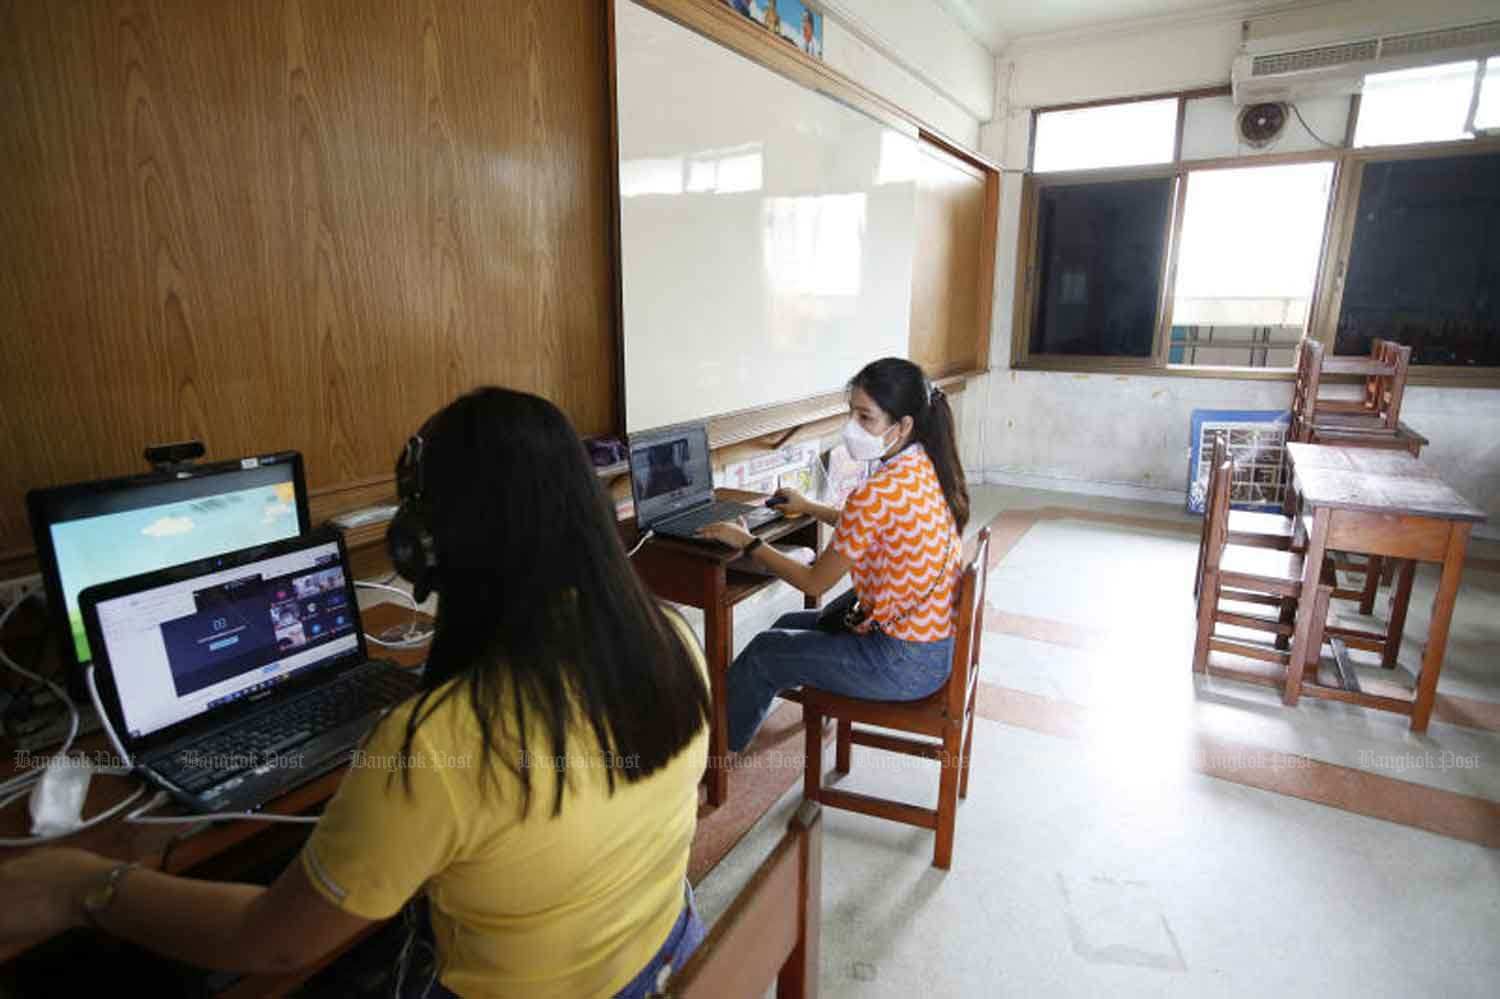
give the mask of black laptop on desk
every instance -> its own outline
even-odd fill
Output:
[[[651,530],[658,534],[699,541],[695,531],[709,524],[744,517],[751,530],[782,517],[780,510],[730,501],[715,501],[706,425],[688,424],[630,435],[629,460],[634,507],[639,531]]]
[[[369,661],[343,539],[333,531],[315,533],[91,587],[80,593],[79,603],[91,647],[102,706],[137,770],[188,808],[198,812],[249,811],[347,761],[351,751],[383,713],[416,691],[420,677],[389,662]]]

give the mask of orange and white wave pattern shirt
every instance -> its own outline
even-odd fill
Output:
[[[862,604],[869,607],[884,633],[905,641],[934,642],[953,635],[956,625],[955,599],[959,548],[956,526],[946,502],[932,462],[920,444],[913,444],[888,462],[848,496],[835,532],[833,548],[852,562],[851,577]]]

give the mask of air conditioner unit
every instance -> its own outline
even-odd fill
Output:
[[[1247,51],[1233,59],[1231,71],[1232,98],[1237,106],[1358,93],[1366,74],[1486,57],[1500,53],[1500,19],[1459,26],[1381,35],[1377,34],[1323,44],[1277,50],[1273,45],[1257,45],[1258,51]]]

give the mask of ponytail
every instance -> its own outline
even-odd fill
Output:
[[[923,446],[933,465],[947,504],[960,535],[969,521],[970,501],[957,447],[955,422],[946,394],[930,383],[918,365],[901,358],[884,358],[868,364],[850,380],[849,387],[862,389],[894,423],[907,415],[912,417],[914,424],[912,438]]]
[[[924,414],[917,419],[913,437],[922,444],[931,461],[960,536],[968,523],[970,512],[970,499],[957,447],[955,419],[946,395],[941,389],[933,387]]]

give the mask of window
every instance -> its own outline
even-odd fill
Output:
[[[1355,137],[1355,147],[1465,140],[1500,129],[1500,55],[1484,61],[1470,60],[1365,76]]]
[[[1169,364],[1291,367],[1307,322],[1316,279],[1335,164],[1325,161],[1284,165],[1189,171],[1174,292]]]
[[[1032,353],[1147,358],[1152,355],[1157,319],[1158,292],[1164,268],[1174,188],[1173,177],[1055,186],[1043,190],[1038,204],[1039,286],[1030,346]]]
[[[1315,336],[1334,354],[1365,355],[1376,337],[1411,345],[1420,381],[1500,386],[1500,56],[1370,76],[1357,109],[1346,97],[1308,98],[1269,145],[1244,141],[1227,87],[1105,105],[1034,110],[1033,170],[1024,181],[1011,359],[1016,367],[1172,373],[1217,368],[1224,377],[1289,377],[1301,339]],[[1137,115],[1123,150],[1105,128],[1116,112]],[[1177,108],[1173,152],[1165,152],[1169,108]]]
[[[1500,55],[1488,60],[1481,79],[1476,104],[1474,125],[1475,131],[1488,132],[1500,131]]]
[[[1033,170],[1037,173],[1165,163],[1172,162],[1176,141],[1179,97],[1165,99],[1135,101],[1091,107],[1042,112],[1036,115],[1033,152]]]
[[[1365,164],[1360,182],[1357,220],[1351,244],[1334,345],[1336,354],[1367,354],[1372,338],[1393,339],[1413,347],[1413,364],[1455,366],[1500,366],[1500,152],[1371,162]]]

